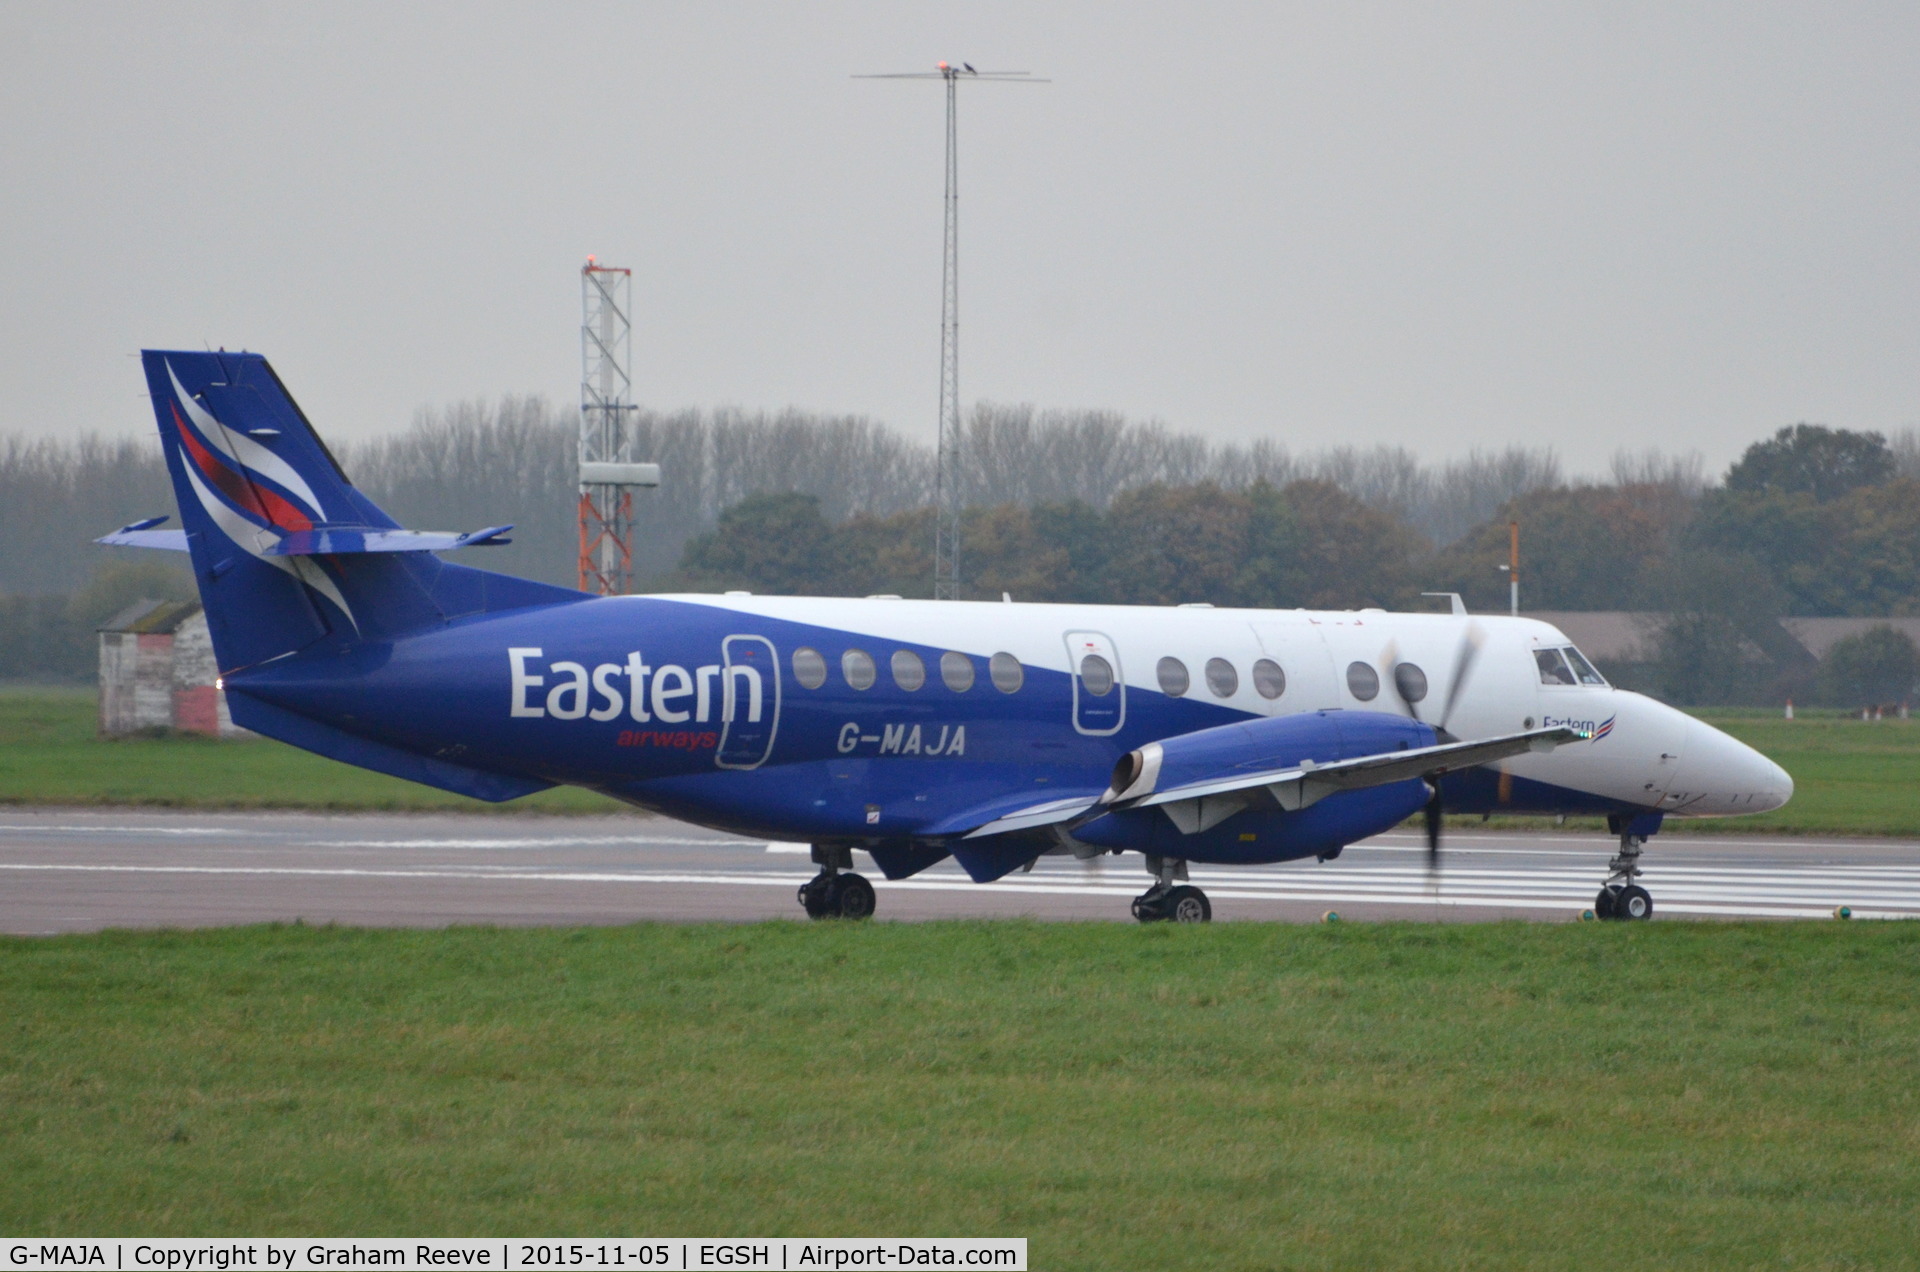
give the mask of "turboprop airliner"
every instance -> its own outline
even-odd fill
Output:
[[[1639,880],[1643,846],[1668,817],[1729,816],[1778,808],[1792,795],[1789,774],[1737,740],[1652,699],[1611,686],[1556,627],[1524,618],[1443,613],[1140,607],[691,594],[600,597],[448,562],[442,554],[504,543],[508,525],[464,533],[405,530],[351,484],[265,359],[256,354],[148,351],[142,356],[182,526],[150,517],[100,541],[189,552],[233,720],[248,729],[341,761],[487,801],[508,801],[563,783],[595,789],[640,808],[743,835],[810,843],[819,873],[797,891],[806,915],[863,918],[875,912],[875,886],[852,868],[859,849],[892,881],[953,858],[975,882],[988,883],[1049,854],[1139,854],[1152,882],[1131,906],[1140,921],[1208,921],[1211,903],[1188,879],[1188,862],[1231,865],[1334,858],[1347,846],[1421,815],[1435,867],[1446,814],[1600,814],[1620,843],[1593,906],[1600,918],[1646,920],[1654,904]]]

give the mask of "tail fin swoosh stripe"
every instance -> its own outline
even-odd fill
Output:
[[[228,429],[186,391],[169,361],[166,369],[177,399],[196,429],[208,444],[222,453],[243,471],[250,470],[277,484],[304,502],[315,520],[327,519],[319,497],[293,466],[270,450],[242,434]]]
[[[300,558],[269,555],[260,540],[271,533],[243,519],[208,489],[192,467],[183,466],[183,471],[202,506],[217,528],[251,556],[299,580],[334,603],[349,622],[358,628],[358,619],[339,588],[317,563]]]
[[[349,482],[264,357],[250,353],[145,350],[142,366],[218,666],[232,676],[291,655],[334,658],[363,641],[386,641],[483,613],[585,600],[578,592],[444,562],[433,553],[499,539],[499,529],[468,535],[409,532]],[[122,543],[141,528],[108,537]]]
[[[175,423],[180,427],[182,442],[193,465],[208,482],[235,507],[264,523],[290,531],[311,529],[312,521],[287,501],[270,490],[254,486],[245,476],[224,464],[210,451],[193,429],[188,428],[180,418],[178,409],[174,408]]]
[[[272,538],[265,527],[248,520],[210,489],[193,463],[182,464],[182,470],[201,506],[219,531],[251,555],[257,555],[265,545],[260,541],[263,536]],[[183,455],[191,459],[190,448],[182,446]]]

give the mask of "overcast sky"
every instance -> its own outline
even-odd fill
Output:
[[[1573,469],[1600,472],[1616,447],[1698,449],[1717,470],[1761,433],[1801,419],[1890,431],[1920,423],[1920,5],[1906,4],[1129,5],[1096,4],[188,5],[6,2],[0,16],[0,433],[150,429],[135,350],[213,345],[265,351],[323,433],[352,438],[403,427],[418,406],[510,391],[578,397],[579,267],[589,253],[635,270],[637,398],[659,407],[735,405],[864,413],[930,437],[937,405],[943,99],[938,83],[856,81],[853,73],[927,68],[942,58],[1047,75],[1047,86],[962,86],[962,397],[1108,408],[1220,437],[1274,436],[1298,450],[1344,442],[1406,444],[1432,460],[1510,442],[1554,445]]]

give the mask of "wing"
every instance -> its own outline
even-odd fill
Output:
[[[1321,763],[1306,760],[1288,768],[1230,775],[1137,794],[1130,790],[1103,797],[1103,802],[1114,808],[1169,806],[1219,795],[1264,789],[1283,810],[1296,811],[1338,791],[1388,784],[1416,777],[1430,778],[1447,772],[1531,752],[1547,752],[1566,742],[1586,740],[1586,732],[1562,726],[1470,741],[1446,743]]]

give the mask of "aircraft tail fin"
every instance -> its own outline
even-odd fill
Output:
[[[363,545],[402,533],[397,522],[354,487],[263,356],[248,353],[145,351],[143,362],[179,510],[220,668],[227,673],[330,639],[344,646],[424,628],[470,614],[585,598],[583,593],[443,562],[431,553],[453,545],[430,535],[414,550],[371,550]]]

